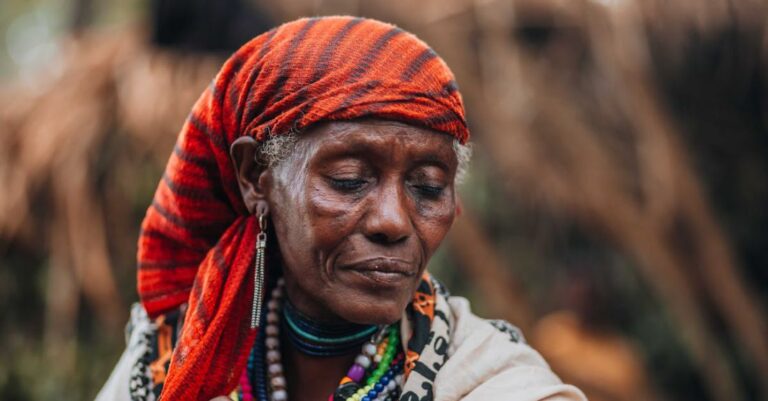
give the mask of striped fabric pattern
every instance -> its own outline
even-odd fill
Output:
[[[231,56],[199,99],[182,128],[175,147],[144,219],[138,245],[138,291],[142,304],[152,318],[188,302],[189,307],[162,394],[162,399],[206,400],[233,390],[257,333],[249,328],[257,220],[247,212],[241,198],[229,154],[230,143],[246,134],[262,142],[272,136],[300,131],[316,122],[370,117],[395,120],[443,132],[465,143],[469,137],[462,101],[453,75],[442,59],[422,41],[395,26],[369,19],[346,17],[307,18],[287,23],[256,37]]]

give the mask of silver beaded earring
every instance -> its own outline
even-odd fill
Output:
[[[258,222],[260,231],[257,235],[256,242],[255,273],[254,271],[254,289],[252,305],[251,324],[252,329],[259,327],[261,314],[264,282],[265,266],[264,268],[267,237],[266,231],[267,229],[267,212],[266,207],[261,207],[259,211]]]

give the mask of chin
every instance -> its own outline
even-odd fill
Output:
[[[338,274],[339,280],[333,284],[333,291],[326,293],[326,305],[333,313],[342,319],[353,323],[364,324],[391,324],[401,319],[404,311],[411,300],[420,279],[420,275],[405,276],[400,274],[388,274],[379,272],[357,271],[351,270],[340,270]]]
[[[342,319],[350,322],[360,324],[374,324],[378,325],[394,323],[401,319],[409,299],[402,301],[391,298],[383,298],[367,296],[362,299],[359,297],[348,297],[336,312]]]

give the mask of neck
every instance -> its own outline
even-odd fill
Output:
[[[345,376],[364,342],[370,339],[377,329],[375,325],[362,325],[339,321],[319,321],[308,316],[299,310],[286,298],[283,304],[281,324],[281,341],[286,379],[291,400],[302,401],[326,401],[329,394],[333,394],[339,384],[340,378]]]
[[[340,378],[344,376],[354,361],[358,350],[352,350],[346,354],[322,357],[310,356],[297,349],[289,339],[287,334],[283,333],[282,338],[285,374],[291,401],[327,401],[329,394],[333,394],[339,384]]]

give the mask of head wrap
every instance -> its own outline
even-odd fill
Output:
[[[185,321],[163,389],[162,399],[206,400],[233,390],[257,333],[249,325],[254,269],[255,239],[259,229],[256,217],[250,216],[242,201],[229,153],[231,142],[245,134],[263,142],[272,136],[299,131],[317,122],[369,117],[396,120],[444,132],[464,143],[469,139],[462,102],[452,73],[432,49],[414,36],[394,26],[369,19],[345,17],[307,18],[284,24],[251,40],[227,60],[219,73],[195,105],[183,127],[143,223],[138,246],[138,290],[142,304],[151,317],[188,303]]]

